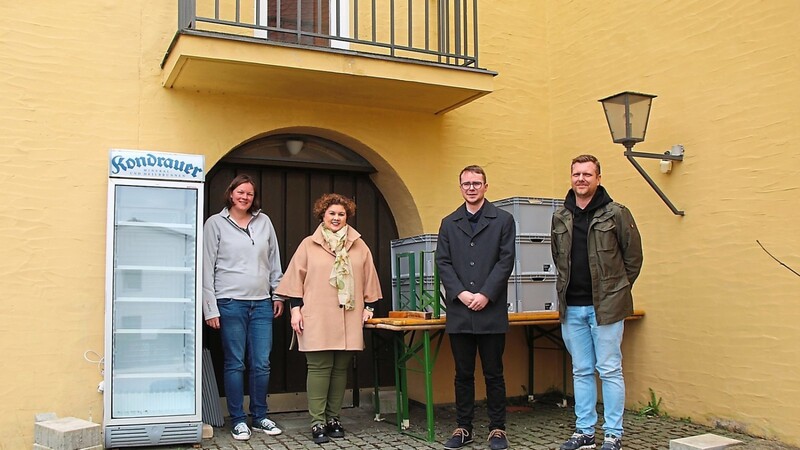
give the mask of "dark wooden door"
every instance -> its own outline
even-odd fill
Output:
[[[336,192],[355,199],[357,212],[350,222],[360,233],[373,254],[381,281],[383,296],[376,309],[376,316],[385,317],[391,308],[391,286],[390,241],[397,238],[397,230],[394,219],[385,200],[366,173],[334,170],[307,169],[295,167],[274,167],[236,163],[226,163],[224,159],[208,173],[206,181],[206,199],[205,218],[222,210],[224,206],[223,194],[231,180],[238,174],[247,173],[260,183],[258,187],[262,209],[271,219],[276,230],[280,247],[282,266],[284,270],[301,241],[319,225],[311,211],[314,202],[322,193]],[[271,358],[270,395],[285,393],[306,392],[306,364],[304,355],[296,350],[288,350],[291,334],[288,311],[274,322],[273,348]],[[361,388],[373,387],[374,383],[372,341],[367,338],[367,349],[356,357],[356,366],[348,381],[348,388],[355,388],[354,379]],[[203,344],[212,352],[220,395],[224,396],[222,369],[222,355],[219,332],[204,325]],[[381,364],[378,377],[381,385],[394,385],[392,364]],[[381,361],[392,361],[392,348],[383,342],[378,350]]]

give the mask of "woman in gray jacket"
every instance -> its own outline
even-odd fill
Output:
[[[249,369],[249,395],[253,429],[262,431],[269,435],[281,434],[281,430],[268,417],[267,397],[270,372],[270,354],[272,347],[272,321],[283,313],[283,302],[276,298],[274,303],[271,294],[282,278],[279,250],[274,228],[268,216],[259,209],[260,203],[255,181],[249,175],[238,175],[231,183],[225,192],[226,207],[219,213],[209,217],[204,228],[203,273],[203,305],[206,324],[212,328],[220,330],[224,357],[224,388],[231,420],[233,438],[237,440],[249,440],[251,433],[243,407],[245,363]]]

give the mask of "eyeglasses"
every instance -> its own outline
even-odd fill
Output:
[[[475,181],[471,182],[464,182],[460,183],[460,185],[463,190],[476,189],[480,189],[483,185],[484,183],[480,181]]]

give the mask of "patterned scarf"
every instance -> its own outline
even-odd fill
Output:
[[[354,295],[354,282],[351,263],[347,250],[345,246],[347,236],[348,226],[346,225],[337,232],[334,232],[322,225],[322,234],[330,250],[334,252],[335,258],[331,272],[329,281],[332,286],[337,288],[339,304],[347,310],[353,310],[355,306]]]

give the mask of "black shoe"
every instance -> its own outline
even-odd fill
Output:
[[[317,424],[312,427],[311,431],[313,442],[317,444],[321,444],[326,443],[330,441],[330,439],[327,434],[326,426],[323,424]]]
[[[444,444],[444,448],[452,450],[461,448],[473,442],[473,437],[471,432],[465,428],[461,427],[457,427],[454,431],[450,439],[447,440]]]
[[[345,433],[341,423],[338,418],[333,418],[328,420],[326,427],[327,434],[332,438],[345,438]]]
[[[595,449],[596,447],[595,439],[594,435],[583,434],[578,431],[576,431],[570,438],[561,445],[560,450],[586,450]]]
[[[613,435],[605,435],[604,442],[601,447],[601,450],[621,450],[622,446],[621,439]]]
[[[491,450],[502,450],[508,448],[508,443],[505,430],[500,429],[493,429],[489,434],[488,440]]]

